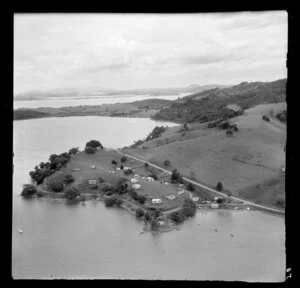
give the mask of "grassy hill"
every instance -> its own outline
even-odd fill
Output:
[[[223,88],[218,88],[198,93],[184,97],[179,100],[175,101],[168,108],[164,108],[154,115],[153,118],[159,120],[175,121],[180,123],[191,122],[206,122],[229,116],[233,111],[226,106],[233,104],[240,106],[243,110],[265,103],[275,103],[284,102],[286,99],[286,78],[272,82],[255,82],[249,83],[245,82],[231,87]]]
[[[218,181],[222,182],[224,189],[233,194],[273,207],[282,207],[285,197],[285,178],[282,174],[281,168],[285,165],[285,154],[284,149],[286,138],[286,125],[278,120],[275,115],[286,109],[286,103],[261,104],[245,111],[243,115],[229,119],[231,123],[237,125],[238,131],[229,137],[224,130],[217,128],[208,128],[207,123],[199,123],[195,122],[187,125],[189,129],[184,131],[183,125],[169,128],[157,138],[126,149],[129,154],[139,156],[160,166],[168,159],[171,163],[169,169],[178,169],[182,175],[198,181],[209,186],[215,187]],[[262,115],[268,115],[271,121],[267,122],[262,119]],[[281,201],[280,206],[277,201]]]

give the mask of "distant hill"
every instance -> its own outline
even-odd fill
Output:
[[[173,102],[173,104],[168,107],[161,110],[153,116],[154,119],[181,122],[193,122],[197,121],[201,122],[205,122],[217,119],[223,117],[231,111],[226,105],[236,104],[244,110],[263,103],[273,103],[284,102],[286,99],[286,78],[272,82],[250,82],[252,83],[243,82],[238,85],[224,88],[217,88],[197,93],[184,97],[179,100]]]
[[[201,85],[196,84],[185,87],[173,88],[150,88],[122,90],[101,88],[99,87],[77,88],[57,88],[44,91],[35,90],[29,91],[22,93],[18,93],[14,95],[14,101],[29,100],[41,100],[55,98],[64,97],[84,97],[86,98],[95,96],[108,95],[145,95],[156,96],[175,95],[179,95],[179,97],[181,93],[196,93],[201,92],[205,90],[219,87],[220,88],[228,87],[228,85]]]

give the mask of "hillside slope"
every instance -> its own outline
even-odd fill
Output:
[[[198,93],[184,97],[177,101],[174,101],[170,107],[161,110],[152,117],[155,119],[180,122],[181,123],[190,122],[205,122],[221,118],[227,115],[232,111],[225,106],[235,104],[240,106],[243,110],[265,103],[275,103],[284,102],[286,99],[286,78],[272,82],[257,82],[249,83],[245,82],[231,87],[223,88],[218,88]]]
[[[275,114],[286,109],[286,102],[276,104],[262,104],[245,111],[244,115],[233,118],[229,121],[236,124],[239,130],[231,137],[226,136],[225,131],[217,128],[208,128],[206,123],[195,123],[188,125],[189,131],[183,132],[183,125],[170,128],[158,138],[141,144],[134,148],[126,149],[129,154],[140,156],[158,165],[163,166],[164,160],[171,160],[171,165],[169,169],[178,169],[185,176],[198,181],[209,186],[215,187],[218,181],[222,182],[225,190],[229,191],[234,195],[239,195],[257,202],[272,206],[276,205],[278,196],[284,199],[284,178],[280,169],[285,165],[285,154],[284,149],[286,138],[286,125],[278,121],[276,117],[271,115],[271,110]],[[261,117],[266,114],[270,116],[270,121],[266,122]],[[259,192],[254,192],[257,185],[261,185]],[[277,185],[275,190],[271,188],[272,184]]]

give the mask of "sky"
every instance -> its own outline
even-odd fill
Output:
[[[56,88],[90,88],[97,87],[119,89],[126,89],[168,87],[183,87],[195,84],[203,85],[212,84],[238,84],[244,81],[272,81],[287,77],[286,61],[287,49],[287,11],[268,11],[264,12],[168,14],[14,14],[14,94],[31,90],[48,90]]]

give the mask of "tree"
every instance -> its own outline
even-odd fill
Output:
[[[116,186],[118,195],[119,194],[123,194],[127,192],[128,184],[127,185],[127,180],[126,178],[122,178],[118,180]]]
[[[270,120],[270,119],[267,115],[263,115],[262,118],[263,120],[269,122]]]
[[[104,204],[108,207],[111,207],[116,203],[117,199],[116,197],[112,196],[111,197],[107,197],[104,202],[106,203]]]
[[[66,183],[71,183],[75,181],[74,177],[72,176],[74,175],[68,174],[66,176],[65,174],[64,181]]]
[[[147,197],[141,194],[139,194],[138,193],[136,201],[137,200],[140,204],[144,204],[147,198],[145,198]]]
[[[120,169],[123,170],[124,166],[122,165],[120,165]]]
[[[86,143],[86,147],[91,147],[97,149],[99,146],[102,150],[103,148],[103,147],[101,143],[97,140],[90,140],[90,141]]]
[[[37,193],[36,187],[34,185],[30,184],[25,184],[24,186],[23,184],[23,189],[21,193],[21,195],[26,197],[27,196],[31,196]]]
[[[51,187],[54,192],[60,192],[62,191],[64,187],[63,183],[56,181],[55,181],[51,183]]]
[[[222,191],[223,190],[223,186],[221,182],[219,181],[217,184],[216,188],[218,191]]]
[[[112,159],[111,164],[116,165],[119,163],[115,160],[113,160]]]
[[[185,218],[183,212],[181,211],[174,211],[176,212],[172,212],[170,215],[170,219],[175,222],[178,223],[179,223],[183,222]]]
[[[171,183],[183,183],[183,180],[181,174],[176,170],[178,169],[174,169],[172,172],[171,177]]]
[[[144,165],[145,168],[147,169],[149,166],[150,165],[146,162]]]
[[[152,220],[152,216],[150,212],[147,211],[144,216],[145,216],[145,220],[150,222]]]
[[[51,154],[53,155],[50,155],[49,160],[51,162],[52,162],[59,156],[55,154]]]
[[[195,188],[193,184],[192,183],[188,183],[187,186],[187,190],[190,191],[195,191]]]
[[[96,148],[90,146],[86,146],[85,148],[85,152],[89,154],[94,154],[96,152]]]
[[[65,197],[70,200],[74,200],[76,197],[81,195],[78,189],[74,187],[73,187],[69,189],[65,192]]]
[[[44,169],[45,167],[45,163],[43,162],[42,161],[39,165],[40,169]]]
[[[69,154],[72,155],[76,155],[74,154],[78,153],[79,149],[77,146],[76,148],[72,148],[69,150]]]
[[[123,155],[120,160],[121,163],[123,163],[127,161],[127,157]]]
[[[145,214],[144,210],[140,208],[137,208],[136,212],[136,216],[139,218],[143,217]]]
[[[164,166],[170,166],[170,161],[169,160],[165,160],[164,162]]]
[[[100,176],[98,178],[98,182],[100,183],[104,183],[104,178]]]
[[[121,198],[117,198],[115,205],[118,207],[120,207],[122,205],[123,201]]]

